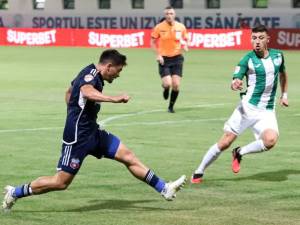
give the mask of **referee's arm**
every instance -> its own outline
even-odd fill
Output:
[[[161,56],[157,47],[157,44],[158,38],[151,37],[151,41],[150,45],[151,43],[151,48],[155,51],[156,55],[156,61],[160,63],[162,65],[164,64],[164,60],[162,56]]]

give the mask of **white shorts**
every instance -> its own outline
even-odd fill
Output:
[[[264,130],[271,129],[275,131],[279,134],[278,126],[276,116],[274,110],[263,110],[251,105],[252,104],[241,102],[236,108],[230,118],[225,122],[224,127],[224,131],[231,132],[237,135],[242,134],[247,128],[251,128],[253,132],[256,139],[259,139]]]

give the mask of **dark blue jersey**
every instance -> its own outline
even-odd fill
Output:
[[[67,109],[67,116],[64,130],[63,139],[64,144],[74,144],[79,140],[85,139],[98,130],[99,126],[97,123],[97,115],[100,110],[100,104],[83,98],[80,88],[84,85],[89,84],[102,93],[102,91],[104,84],[102,77],[100,73],[96,68],[94,64],[91,64],[83,69],[78,75],[71,83],[72,89]]]

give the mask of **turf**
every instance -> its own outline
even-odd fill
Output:
[[[299,52],[285,51],[286,65],[289,76],[289,93],[290,107],[283,109],[278,105],[277,110],[280,133],[280,139],[275,149],[267,153],[244,156],[241,172],[237,175],[232,174],[230,167],[231,159],[230,151],[225,152],[206,172],[204,184],[198,185],[187,184],[174,202],[166,202],[151,188],[131,176],[123,165],[107,159],[98,160],[88,156],[78,175],[68,190],[19,200],[10,214],[0,213],[0,225],[22,224],[89,224],[152,225],[156,224],[247,225],[300,224],[300,159],[299,154],[300,138],[300,95],[299,88],[300,78],[298,70],[300,58]],[[175,179],[182,174],[189,176],[198,165],[204,153],[221,135],[224,122],[230,115],[239,100],[238,94],[230,90],[229,86],[234,66],[245,53],[241,51],[191,51],[185,56],[184,73],[180,95],[175,107],[176,114],[167,113],[167,102],[163,100],[161,87],[153,52],[145,49],[120,50],[128,55],[128,65],[113,85],[105,84],[104,93],[114,95],[127,92],[132,98],[128,104],[102,104],[102,110],[99,117],[107,130],[119,136],[126,145],[131,148],[140,159],[160,176],[167,180]],[[64,100],[64,93],[70,82],[80,69],[92,62],[97,62],[101,49],[70,48],[8,47],[0,47],[0,86],[0,187],[10,184],[15,185],[30,181],[41,175],[51,175],[55,173],[56,164],[60,154],[61,140],[66,111]],[[254,136],[247,131],[234,145],[242,145],[252,141]]]

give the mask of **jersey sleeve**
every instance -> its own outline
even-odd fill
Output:
[[[79,79],[79,88],[83,86],[84,85],[91,85],[95,87],[96,85],[96,69],[95,71],[94,69],[89,72],[91,73],[86,73],[86,75],[81,76]]]
[[[282,62],[280,68],[279,67],[279,72],[283,73],[284,71],[285,73],[285,62],[283,53],[281,53],[282,58]]]
[[[159,30],[159,26],[157,24],[153,29],[151,33],[151,37],[155,39],[159,38],[160,36]]]
[[[246,74],[248,70],[248,62],[249,58],[246,56],[244,57],[243,57],[235,68],[234,74],[233,75],[233,79],[237,78],[241,80],[243,79]]]

